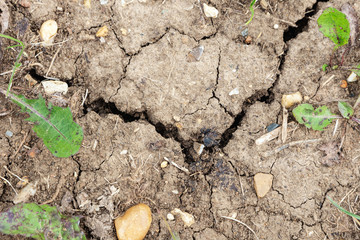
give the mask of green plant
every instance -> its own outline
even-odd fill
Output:
[[[254,16],[254,7],[253,7],[257,0],[252,0],[251,4],[250,2],[250,7],[249,7],[251,14],[251,16],[249,20],[245,23],[245,26],[249,24],[252,20]]]
[[[359,220],[360,220],[360,216],[359,216],[348,211],[343,208],[334,201],[329,197],[327,197],[330,202],[341,211],[346,214]]]
[[[8,86],[6,96],[8,96],[8,94],[12,85],[12,82],[16,71],[21,65],[20,60],[25,48],[25,46],[23,42],[10,36],[2,34],[0,34],[0,37],[6,38],[16,42],[19,44],[7,47],[7,49],[18,47],[21,47],[21,49],[18,55],[14,64],[12,72]]]
[[[81,146],[83,138],[83,131],[81,127],[73,121],[70,108],[62,108],[57,106],[53,106],[50,102],[47,107],[44,99],[40,95],[38,99],[27,99],[21,95],[16,95],[10,92],[11,85],[14,74],[17,68],[21,66],[19,61],[24,49],[24,44],[20,41],[9,36],[0,34],[0,36],[16,41],[21,45],[15,45],[10,47],[22,46],[22,49],[17,58],[14,66],[7,92],[0,88],[0,93],[4,94],[8,97],[15,103],[20,106],[23,112],[29,113],[30,117],[25,120],[35,123],[33,129],[37,136],[41,138],[46,146],[55,157],[68,157],[78,152]]]
[[[172,240],[181,240],[178,234],[178,233],[172,231],[170,226],[166,220],[163,216],[161,216],[165,222],[166,226],[169,231],[171,235]]]
[[[334,114],[329,110],[327,106],[321,106],[316,109],[310,104],[302,104],[297,107],[292,111],[295,118],[300,124],[304,124],[308,128],[312,128],[313,130],[317,130],[321,131],[325,129],[331,123],[333,119],[339,119],[343,118],[352,120],[360,124],[360,119],[353,117],[354,110],[348,103],[339,101],[338,104],[338,108],[340,112],[341,116]]]
[[[86,238],[79,226],[80,217],[75,216],[71,217],[67,217],[58,212],[57,208],[46,205],[38,205],[34,203],[24,203],[26,204],[21,204],[11,207],[6,211],[0,213],[0,232],[5,234],[16,235],[20,235],[40,240],[47,239],[79,240],[86,240]]]
[[[337,50],[339,47],[347,44],[349,40],[350,34],[350,26],[345,14],[341,12],[334,8],[326,8],[320,16],[317,21],[319,26],[319,30],[327,37],[334,42],[335,45],[334,50]]]

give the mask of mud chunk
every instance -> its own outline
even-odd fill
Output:
[[[259,199],[263,197],[268,193],[271,188],[273,179],[273,175],[270,174],[258,173],[254,176],[254,185],[256,193]]]
[[[123,216],[119,217],[115,219],[115,226],[118,240],[140,240],[144,239],[150,227],[152,219],[150,207],[145,204],[140,203],[140,204],[134,206],[128,209]]]

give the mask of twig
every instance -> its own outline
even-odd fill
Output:
[[[11,111],[4,111],[6,112],[1,112],[0,114],[0,118],[2,116],[5,116],[11,113]]]
[[[264,155],[266,157],[268,157],[281,151],[292,146],[305,143],[312,143],[320,141],[322,139],[309,139],[311,140],[306,140],[294,141],[277,148],[276,149],[265,152]]]
[[[85,97],[84,95],[81,105],[82,106],[83,106],[88,95],[88,89],[86,89],[85,93]]]
[[[323,83],[321,87],[323,87],[329,83],[335,76],[336,75],[333,75],[331,76]]]
[[[58,195],[59,193],[61,188],[65,181],[65,179],[64,175],[60,173],[61,175],[60,179],[56,188],[56,190],[54,194],[51,199],[48,200],[40,204],[41,205],[48,204],[54,201]]]
[[[234,218],[225,216],[220,216],[223,218],[224,218],[235,221],[236,222],[241,224],[247,228],[255,235],[256,239],[260,240],[259,239],[257,235],[254,230],[253,230],[246,224],[242,222],[241,221]]]
[[[287,132],[288,116],[288,111],[284,106],[283,109],[283,117],[282,126],[281,139],[283,143],[285,143],[287,138]]]
[[[13,189],[17,196],[19,194],[17,192],[10,182],[6,179],[0,176],[0,178],[9,184],[12,189]]]
[[[55,53],[53,57],[47,72],[46,73],[45,77],[46,76],[47,77],[50,71],[51,67],[52,67],[56,57],[58,54],[60,50],[63,45],[60,45],[60,46]]]
[[[168,161],[168,162],[180,170],[183,171],[188,174],[190,173],[189,170],[184,167],[182,167],[177,164],[171,160],[166,157],[164,157],[164,160]]]
[[[21,178],[17,175],[11,171],[5,166],[3,167],[11,174],[17,178],[21,181],[24,182],[28,182],[28,181]]]
[[[14,158],[18,153],[25,142],[27,137],[29,133],[29,131],[27,131],[25,135],[18,148],[13,157]]]

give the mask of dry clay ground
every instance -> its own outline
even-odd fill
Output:
[[[266,125],[282,122],[281,95],[299,91],[314,104],[329,103],[336,112],[336,100],[345,99],[353,104],[358,94],[358,83],[351,83],[347,89],[339,88],[339,81],[346,78],[349,72],[341,69],[327,73],[321,72],[321,66],[329,60],[334,45],[318,31],[316,20],[324,9],[331,6],[339,9],[346,0],[328,1],[304,0],[268,0],[269,7],[256,5],[255,16],[247,30],[253,41],[247,45],[241,33],[250,15],[248,8],[250,1],[211,0],[206,2],[220,10],[218,19],[210,19],[203,16],[196,0],[157,0],[109,1],[105,5],[93,0],[90,10],[77,1],[32,0],[30,8],[24,8],[16,0],[7,1],[11,17],[10,28],[5,33],[19,38],[27,44],[26,54],[22,60],[23,66],[16,76],[13,91],[35,98],[42,90],[40,83],[47,71],[56,52],[58,53],[48,75],[69,83],[70,90],[66,97],[75,119],[84,129],[84,139],[81,149],[75,156],[63,159],[53,157],[31,130],[31,125],[24,121],[26,115],[4,98],[0,98],[2,110],[12,110],[11,114],[0,117],[0,164],[21,176],[28,176],[32,182],[38,182],[36,195],[29,200],[40,203],[49,199],[60,189],[52,204],[60,207],[68,215],[83,215],[82,227],[90,239],[115,239],[113,220],[131,206],[141,202],[148,204],[153,211],[153,221],[146,239],[171,239],[162,217],[176,207],[195,216],[196,223],[186,228],[179,217],[169,223],[172,230],[180,234],[181,239],[255,239],[255,235],[244,226],[220,216],[234,216],[251,227],[260,239],[360,239],[358,232],[352,220],[335,209],[325,197],[330,196],[339,202],[344,196],[343,206],[357,212],[360,207],[358,200],[359,160],[359,131],[352,125],[341,124],[336,136],[332,137],[333,125],[323,132],[313,132],[300,125],[288,135],[287,142],[320,138],[318,142],[301,144],[287,148],[277,153],[268,152],[283,145],[278,139],[258,147],[254,141],[266,132]],[[45,48],[32,43],[39,43],[38,31],[42,22],[54,18],[60,27],[55,42],[64,43]],[[340,141],[346,126],[346,134],[340,163],[328,167],[323,164],[324,153],[318,147],[331,141]],[[272,174],[274,178],[271,190],[264,198],[258,199],[253,186],[253,176],[259,172]],[[3,181],[0,186],[0,210],[10,207],[15,194]],[[215,140],[199,157],[195,148],[203,142],[202,128],[211,129]],[[0,72],[11,70],[16,54],[3,48],[3,55]],[[204,46],[204,52],[199,61],[188,61],[187,54],[198,45]],[[359,64],[359,48],[355,45],[346,59],[345,65]],[[189,174],[173,166],[159,167],[165,157],[190,170]],[[109,27],[109,34],[102,43],[95,36],[96,30],[105,25]],[[0,175],[16,185],[16,179],[1,166]],[[33,158],[29,157],[26,147],[37,148],[40,152]],[[30,75],[39,83],[31,88],[25,76]],[[1,86],[5,88],[9,79],[9,74],[1,77]],[[355,0],[348,0],[360,14],[360,3]],[[84,106],[80,106],[87,89],[89,93]],[[25,17],[28,21],[27,31],[19,31],[26,21]],[[23,147],[14,155],[28,131]],[[1,236],[1,239],[24,239],[8,236]],[[236,87],[240,93],[228,95]],[[6,131],[13,131],[13,137],[6,136]],[[3,46],[11,45],[9,41],[3,40]],[[333,75],[332,80],[324,84]]]

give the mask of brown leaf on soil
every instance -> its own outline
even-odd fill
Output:
[[[339,148],[339,142],[335,141],[331,141],[327,143],[325,143],[323,144],[318,147],[319,150],[324,151],[325,155],[322,158],[322,164],[326,166],[332,166],[332,165],[340,163],[342,156],[341,150]]]
[[[341,7],[341,11],[345,14],[350,26],[350,45],[353,46],[356,44],[356,41],[358,33],[358,28],[359,26],[358,21],[358,17],[356,12],[352,6],[348,3],[346,3]]]

